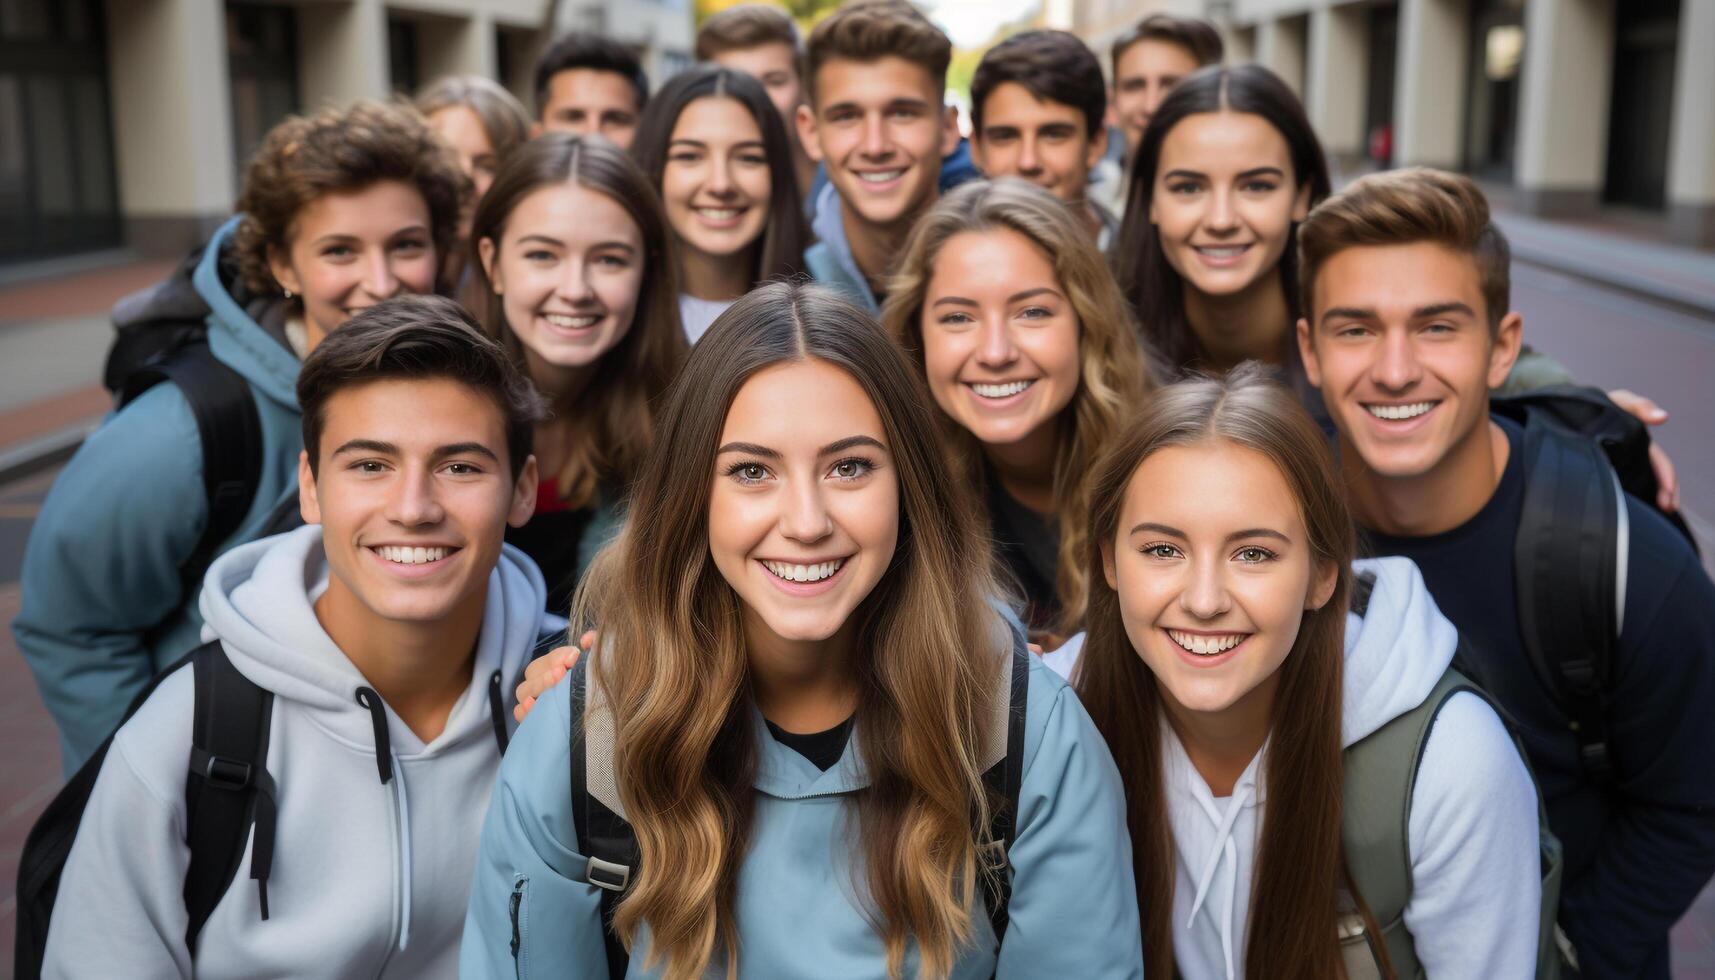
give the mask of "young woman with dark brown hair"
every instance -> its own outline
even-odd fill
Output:
[[[1112,749],[1124,782],[1149,976],[1315,980],[1345,976],[1532,977],[1538,956],[1540,881],[1537,799],[1530,775],[1500,719],[1482,696],[1447,684],[1458,633],[1436,610],[1414,565],[1403,559],[1353,560],[1353,527],[1322,435],[1291,393],[1248,365],[1220,380],[1194,379],[1166,387],[1115,443],[1095,472],[1092,492],[1089,631],[1074,669],[1064,656],[1051,666],[1072,672],[1081,699]],[[1382,812],[1407,813],[1403,907],[1380,916],[1355,882],[1373,880],[1372,851],[1349,851],[1353,814],[1370,814],[1386,789],[1352,761],[1376,735],[1426,704],[1431,706],[1407,798],[1383,801]]]
[[[1072,692],[1024,650],[1022,632],[995,603],[980,518],[946,462],[929,399],[911,364],[868,315],[826,287],[767,284],[738,301],[694,348],[662,411],[659,436],[632,490],[629,521],[586,580],[575,617],[601,629],[574,717],[570,682],[546,692],[510,746],[484,832],[460,964],[466,977],[645,975],[677,980],[705,977],[1140,978],[1142,965],[1119,784],[1105,750]],[[606,730],[612,757],[583,755],[589,790],[609,779],[639,846],[611,918],[616,963],[604,951],[604,923],[587,847],[576,828],[590,798],[573,794],[571,754],[595,743]],[[1001,936],[984,910],[998,862],[990,818],[999,807],[1011,816],[1010,907]],[[1019,750],[1016,810],[984,784],[1002,741]],[[1021,745],[995,733],[1022,697]]]
[[[613,531],[622,494],[636,474],[653,440],[652,404],[675,375],[687,349],[678,318],[676,274],[660,199],[635,163],[605,139],[550,133],[529,142],[509,159],[478,206],[472,228],[472,247],[487,306],[482,322],[514,356],[549,403],[553,417],[538,427],[534,449],[542,475],[536,514],[524,528],[509,530],[508,539],[539,563],[549,586],[549,610],[564,614],[584,566]]]

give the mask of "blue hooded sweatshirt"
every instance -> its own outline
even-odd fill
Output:
[[[72,774],[116,726],[127,706],[150,678],[200,642],[195,590],[187,594],[179,570],[194,552],[208,519],[199,432],[188,404],[176,385],[162,382],[107,419],[73,456],[47,496],[28,542],[22,572],[22,608],[12,627],[61,734],[62,764]],[[258,489],[237,532],[219,547],[218,553],[256,537],[269,516],[296,488],[297,458],[301,448],[300,416],[295,390],[300,363],[294,353],[249,316],[222,275],[219,257],[232,241],[240,218],[234,217],[214,234],[191,278],[191,286],[208,308],[208,341],[212,354],[248,380],[261,424],[262,460]]]
[[[843,221],[841,204],[835,186],[830,182],[823,186],[817,197],[812,229],[818,240],[807,248],[804,255],[805,268],[816,282],[835,287],[856,303],[873,314],[879,315],[880,305],[852,254]]]
[[[950,975],[957,980],[1044,978],[1142,978],[1141,945],[1123,797],[1112,756],[1070,687],[1031,656],[1016,839],[1009,852],[1013,890],[1004,942],[997,943],[985,912],[973,910],[971,943],[959,953]],[[561,683],[541,697],[509,747],[485,822],[460,958],[461,976],[482,978],[607,976],[598,889],[580,880],[588,858],[581,855],[570,808],[570,684]],[[738,975],[748,978],[839,977],[848,980],[885,980],[886,949],[858,897],[846,801],[867,783],[855,737],[827,772],[770,735],[756,713],[757,761],[753,826],[737,882]],[[626,977],[659,977],[660,970],[644,968],[650,941],[645,928],[632,950]],[[917,951],[909,947],[902,975],[917,976]],[[718,955],[705,976],[727,976]]]

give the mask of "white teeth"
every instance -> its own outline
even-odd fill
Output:
[[[830,577],[843,566],[844,558],[836,561],[805,565],[766,560],[762,562],[772,574],[785,580],[797,582],[811,582],[820,581]]]
[[[599,321],[600,317],[592,315],[579,316],[551,313],[544,313],[543,318],[551,325],[565,329],[580,329],[592,326]]]
[[[738,209],[696,208],[697,213],[712,220],[730,220],[739,216],[742,212]]]
[[[884,183],[902,176],[905,171],[900,169],[880,172],[861,172],[857,174],[860,180],[871,183]]]
[[[414,547],[382,546],[372,549],[383,558],[391,562],[403,564],[424,564],[444,559],[450,553],[447,547]]]
[[[1207,635],[1192,634],[1174,630],[1168,630],[1170,637],[1181,647],[1194,654],[1202,656],[1210,656],[1225,652],[1235,647],[1246,638],[1247,634]]]
[[[987,398],[1003,398],[1023,392],[1035,382],[1027,380],[1000,384],[971,383],[970,387],[977,395]]]
[[[1392,405],[1370,404],[1364,407],[1375,417],[1386,420],[1402,420],[1414,418],[1422,415],[1434,408],[1437,403],[1427,401],[1402,405]]]
[[[1216,247],[1200,246],[1195,249],[1202,254],[1217,258],[1231,258],[1240,256],[1249,246],[1236,246]]]

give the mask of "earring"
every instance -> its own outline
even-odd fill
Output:
[[[288,288],[281,287],[283,288],[284,299],[288,300],[292,299],[294,295],[293,291]]]

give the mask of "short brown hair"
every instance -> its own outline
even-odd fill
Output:
[[[1312,290],[1318,270],[1334,255],[1348,248],[1431,242],[1470,256],[1477,266],[1490,329],[1496,328],[1510,306],[1510,248],[1504,235],[1493,222],[1485,196],[1472,180],[1462,175],[1428,168],[1415,167],[1367,175],[1313,208],[1298,230],[1299,271],[1305,316],[1314,315]]]
[[[868,63],[892,56],[904,59],[923,68],[933,79],[938,89],[943,91],[953,46],[947,36],[906,0],[855,0],[845,4],[815,27],[809,38],[804,81],[814,102],[816,76],[820,67],[833,60],[844,59]]]
[[[796,54],[802,53],[802,41],[795,23],[782,9],[765,3],[744,3],[715,13],[704,22],[696,35],[694,52],[697,60],[708,61],[725,52],[750,49],[773,43],[784,43]]]
[[[302,414],[302,434],[312,473],[316,472],[327,404],[340,390],[382,380],[444,379],[460,383],[491,398],[503,415],[510,472],[514,481],[532,451],[533,427],[545,417],[544,404],[526,377],[518,370],[499,343],[486,335],[467,312],[454,301],[439,296],[407,295],[385,301],[362,311],[319,343],[305,359],[297,383],[297,395]]]
[[[973,135],[981,140],[985,100],[1001,85],[1010,82],[1021,86],[1038,100],[1058,102],[1079,110],[1085,119],[1087,137],[1093,140],[1105,124],[1106,88],[1097,57],[1082,40],[1067,32],[1055,30],[1033,30],[1014,35],[989,50],[977,65],[970,88]]]
[[[247,170],[237,209],[243,216],[235,235],[236,254],[246,287],[257,296],[278,296],[283,293],[268,264],[269,249],[286,250],[299,212],[326,194],[359,191],[383,181],[397,181],[411,186],[421,195],[429,211],[431,233],[438,263],[456,248],[461,206],[471,186],[449,148],[411,105],[361,100],[344,109],[328,109],[311,116],[291,116],[271,129]]]
[[[530,117],[518,99],[495,81],[480,75],[443,76],[419,92],[413,101],[416,107],[426,118],[443,109],[459,106],[467,107],[477,116],[498,160],[503,160],[515,149],[529,138]]]
[[[1219,33],[1212,24],[1204,20],[1157,13],[1146,17],[1133,28],[1115,40],[1111,48],[1111,68],[1117,79],[1118,65],[1125,51],[1137,43],[1148,40],[1174,44],[1184,49],[1203,67],[1220,63],[1224,56],[1224,44]]]

